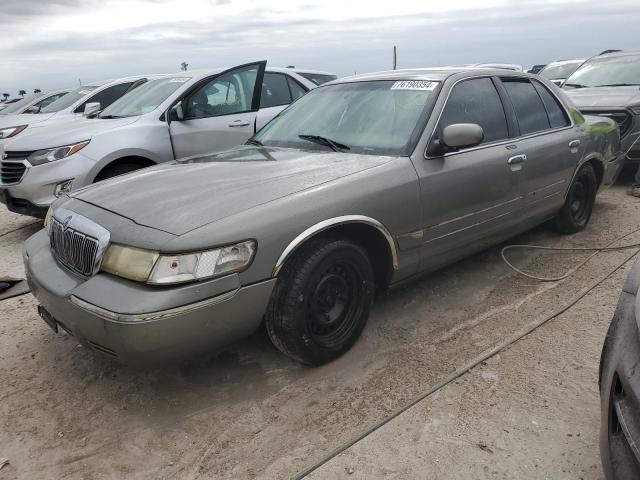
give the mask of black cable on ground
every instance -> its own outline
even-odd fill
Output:
[[[356,437],[332,452],[313,465],[295,475],[294,480],[301,480],[325,464],[411,408],[459,378],[466,373],[506,348],[512,345],[548,322],[564,313],[579,302],[583,298],[609,278],[636,256],[640,251],[639,247],[634,252],[603,277],[583,290],[564,306],[555,312],[539,320],[532,322],[515,334],[490,349],[485,351],[414,399],[409,403],[378,422]],[[613,241],[609,245],[640,231],[640,228]],[[608,249],[608,246],[597,250],[602,251]]]

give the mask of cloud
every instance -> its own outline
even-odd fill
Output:
[[[312,3],[283,5],[280,1],[272,7],[220,2],[208,9],[194,9],[190,15],[175,15],[175,20],[158,16],[153,23],[121,27],[117,21],[106,31],[61,30],[45,35],[27,36],[3,49],[3,62],[9,65],[0,72],[0,88],[4,90],[22,88],[47,88],[76,83],[78,78],[89,80],[143,73],[178,71],[180,61],[187,61],[191,68],[217,67],[266,58],[271,65],[295,65],[332,71],[343,75],[390,68],[392,45],[398,45],[399,67],[418,67],[480,62],[503,62],[529,65],[564,58],[586,57],[608,48],[634,48],[640,15],[634,1],[618,0],[604,2],[568,1],[502,2],[481,8],[474,1],[457,9],[429,11],[428,3],[420,12],[409,6],[397,10],[410,13],[374,16],[358,9],[344,10],[338,19],[322,5]],[[170,0],[159,0],[154,12],[170,7]],[[65,3],[56,11],[61,12],[76,0],[60,0],[48,4]]]

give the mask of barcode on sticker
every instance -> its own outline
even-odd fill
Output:
[[[407,80],[405,81],[399,81],[395,82],[391,88],[391,90],[434,90],[439,82],[424,81],[422,80],[415,80],[411,81]]]

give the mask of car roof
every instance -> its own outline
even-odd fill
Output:
[[[564,60],[560,60],[549,63],[547,66],[555,66],[567,64],[572,63],[582,63],[586,61],[585,59],[568,59]]]
[[[234,68],[233,65],[229,67],[223,67],[207,69],[197,69],[185,71],[180,71],[165,75],[165,76],[173,78],[186,77],[194,79],[198,79]],[[292,72],[297,73],[311,73],[327,75],[335,75],[335,74],[327,72],[304,69],[281,67],[275,67],[267,66],[265,70],[267,72],[271,72],[288,73]]]
[[[389,80],[419,80],[442,81],[453,75],[466,73],[470,76],[475,76],[479,74],[496,75],[517,75],[527,77],[532,75],[522,72],[503,69],[498,69],[471,67],[440,67],[436,68],[423,68],[385,71],[362,74],[338,79],[323,85],[362,81]]]

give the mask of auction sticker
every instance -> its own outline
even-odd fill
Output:
[[[391,88],[391,90],[434,90],[437,86],[439,82],[435,82],[419,80],[413,80],[411,81],[408,80],[404,81],[399,81],[395,82]]]

